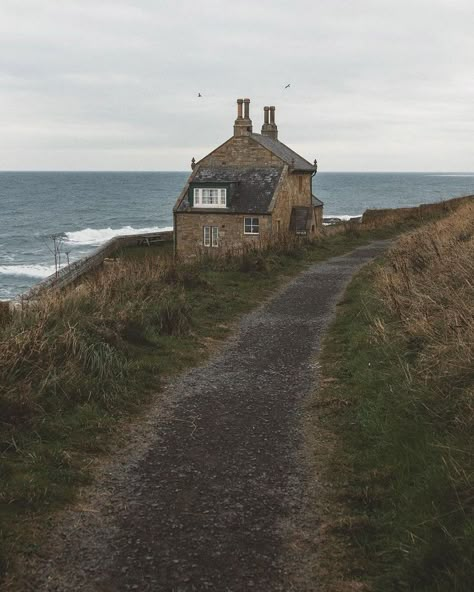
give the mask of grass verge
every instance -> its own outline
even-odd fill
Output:
[[[214,343],[227,336],[236,318],[262,302],[275,288],[310,264],[347,251],[368,241],[378,233],[350,231],[310,244],[291,242],[275,246],[266,252],[250,251],[238,257],[214,260],[202,260],[193,264],[177,263],[157,250],[138,250],[111,263],[76,287],[44,296],[39,302],[8,320],[3,318],[0,334],[0,576],[15,569],[14,556],[39,552],[39,540],[32,525],[46,519],[51,512],[73,501],[78,488],[90,482],[94,459],[120,444],[121,425],[131,417],[144,412],[167,377],[205,360]],[[378,235],[386,235],[392,231],[381,230]]]
[[[101,271],[86,278],[79,286],[46,294],[36,303],[10,319],[2,315],[0,334],[0,576],[15,569],[14,558],[18,555],[38,552],[40,539],[35,528],[55,510],[73,501],[78,487],[91,481],[93,460],[120,444],[121,428],[131,417],[144,413],[166,377],[205,360],[213,343],[229,334],[233,322],[242,314],[261,303],[275,288],[310,264],[348,251],[373,239],[390,237],[420,222],[419,218],[400,224],[392,215],[389,225],[379,224],[369,229],[353,224],[343,225],[329,236],[311,243],[283,239],[262,251],[249,251],[233,257],[203,260],[190,264],[176,262],[160,250],[136,249],[107,264]],[[445,212],[443,203],[437,215]]]
[[[356,276],[339,305],[337,317],[327,337],[322,358],[322,383],[308,410],[307,433],[312,469],[320,484],[313,500],[322,519],[316,568],[325,591],[370,590],[385,592],[466,592],[472,589],[474,566],[474,461],[473,457],[474,331],[474,207],[470,204],[449,217],[403,237],[381,264],[369,266]]]

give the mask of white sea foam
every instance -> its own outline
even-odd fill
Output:
[[[349,221],[355,219],[360,219],[362,215],[341,215],[337,214],[339,215],[324,215],[323,218],[323,226],[330,226],[336,223]]]
[[[358,218],[362,215],[361,214],[357,215],[342,215],[338,214],[336,215],[324,214],[324,219],[338,219],[342,221],[348,221],[354,218]]]
[[[35,278],[45,278],[54,273],[55,271],[55,265],[50,265],[32,264],[30,265],[0,265],[0,275],[21,276],[25,276]]]
[[[69,232],[65,232],[65,237],[68,242],[72,244],[83,245],[99,245],[116,236],[120,236],[156,232],[172,230],[172,227],[161,227],[135,228],[128,226],[117,229],[108,228],[98,229],[87,228],[79,231]]]

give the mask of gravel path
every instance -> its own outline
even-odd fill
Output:
[[[289,534],[292,524],[300,520],[305,487],[299,455],[302,447],[301,420],[305,398],[315,387],[315,361],[322,333],[326,330],[336,303],[355,270],[386,249],[388,242],[380,241],[306,270],[262,307],[242,318],[238,331],[209,362],[182,375],[166,392],[167,404],[151,416],[140,446],[132,444],[126,456],[119,457],[108,467],[96,490],[83,500],[82,506],[69,511],[42,557],[31,561],[23,590],[44,591],[120,592],[129,590],[169,592],[213,591],[232,592],[255,590],[260,592],[316,590],[317,586],[295,577],[301,567]]]

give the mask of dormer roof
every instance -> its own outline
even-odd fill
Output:
[[[220,186],[228,188],[227,207],[224,211],[220,209],[218,213],[246,213],[267,214],[281,176],[283,172],[283,167],[200,167],[189,183],[189,192],[196,187],[215,187]],[[188,193],[177,206],[176,211],[193,211],[190,202]],[[204,210],[207,211],[212,210],[212,206]],[[203,209],[198,211],[203,214]]]

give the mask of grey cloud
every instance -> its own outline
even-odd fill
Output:
[[[371,0],[348,1],[268,0],[259,3],[206,0],[199,2],[162,0],[110,1],[1,0],[0,19],[0,169],[75,168],[74,151],[80,156],[81,168],[92,162],[95,169],[151,168],[176,170],[187,166],[190,155],[200,156],[231,135],[237,96],[250,96],[255,129],[260,129],[263,104],[276,104],[282,140],[298,145],[307,156],[317,152],[331,169],[375,170],[396,159],[398,169],[420,170],[429,163],[430,170],[466,170],[472,167],[472,151],[467,144],[474,131],[471,107],[474,98],[473,65],[474,46],[470,29],[474,14],[471,2],[446,0],[382,2]],[[286,92],[282,87],[290,81],[293,86]]]

